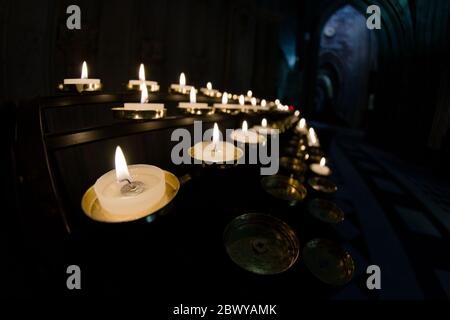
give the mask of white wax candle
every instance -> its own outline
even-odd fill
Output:
[[[192,152],[194,158],[205,162],[216,163],[223,163],[239,159],[243,155],[243,151],[239,148],[236,148],[233,144],[226,142],[222,141],[214,142],[200,142],[194,145]]]
[[[143,211],[151,207],[161,200],[164,195],[165,189],[165,181],[164,172],[160,169],[154,166],[146,165],[132,165],[128,167],[131,176],[134,182],[141,182],[144,190],[140,193],[135,195],[128,195],[121,192],[122,188],[129,182],[124,181],[118,182],[116,178],[116,170],[111,170],[99,178],[94,185],[94,189],[100,203],[105,210],[112,214],[123,215],[127,215]]]
[[[317,174],[323,176],[327,176],[331,175],[331,169],[327,166],[325,164],[325,158],[322,157],[320,163],[318,164],[311,164],[310,167],[311,171],[312,171]]]
[[[182,71],[181,75],[180,73],[179,84],[171,84],[170,88],[175,91],[185,94],[189,92],[192,88],[192,86],[190,86],[186,85],[186,78],[184,73]]]
[[[320,143],[315,132],[314,128],[311,127],[308,132],[307,139],[308,137],[308,145],[311,147],[320,147]]]
[[[100,79],[89,79],[88,76],[88,70],[86,62],[84,60],[82,67],[81,78],[69,79],[64,79],[64,84],[71,85],[88,85],[94,89],[100,85]]]
[[[124,109],[130,110],[149,111],[160,111],[164,110],[164,104],[148,103],[148,93],[147,86],[141,86],[141,102],[139,103],[125,103],[124,105]]]
[[[248,126],[246,121],[244,121],[243,124],[242,129],[238,129],[233,131],[231,134],[231,138],[235,141],[243,143],[247,143],[252,144],[262,143],[266,141],[265,137],[260,135],[255,131],[251,130],[248,130]]]

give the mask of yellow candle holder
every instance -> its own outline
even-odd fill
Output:
[[[76,92],[80,93],[85,92],[94,92],[99,91],[103,88],[101,83],[96,83],[76,84],[70,84],[60,83],[58,86],[58,90],[62,91],[71,92]]]
[[[148,110],[130,109],[122,107],[117,107],[115,108],[111,108],[114,118],[121,120],[144,120],[161,119],[165,117],[167,113],[167,109],[157,110]]]

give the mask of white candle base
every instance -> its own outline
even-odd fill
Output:
[[[242,129],[236,129],[238,130],[234,130],[231,134],[231,138],[235,141],[243,143],[256,144],[263,143],[267,140],[264,136],[260,135],[256,132],[251,130],[246,131],[246,132],[242,131]]]
[[[184,85],[184,86],[177,84],[171,84],[170,89],[173,91],[184,94],[188,94],[192,88],[192,86]]]
[[[124,109],[126,110],[130,110],[149,111],[160,111],[164,110],[164,104],[146,103],[125,103],[124,105]]]
[[[155,166],[147,165],[130,165],[128,169],[133,181],[138,181],[144,184],[144,189],[141,193],[134,195],[124,195],[121,190],[127,182],[118,182],[116,176],[116,170],[111,170],[99,178],[94,185],[95,192],[102,207],[110,213],[118,215],[128,215],[145,210],[159,202],[164,195],[165,189],[165,178],[164,171]]]
[[[310,166],[310,170],[316,174],[318,175],[325,176],[330,176],[332,172],[330,168],[327,166],[322,166],[319,164],[311,164]]]
[[[189,150],[190,156],[195,159],[208,163],[219,163],[219,164],[237,160],[242,157],[243,153],[241,149],[236,147],[232,144],[227,142],[221,141],[217,142],[215,146],[212,142],[204,141],[196,144],[191,148]]]

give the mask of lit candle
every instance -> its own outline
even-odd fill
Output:
[[[253,94],[251,90],[248,90],[247,93],[247,97],[251,98]]]
[[[87,90],[95,90],[101,87],[101,83],[100,79],[92,79],[88,78],[88,68],[86,62],[84,61],[82,65],[82,67],[81,78],[69,79],[64,79],[64,84],[67,85],[74,85],[83,87],[84,85],[88,86]]]
[[[244,120],[241,129],[233,130],[231,134],[231,138],[235,141],[252,144],[262,143],[266,141],[266,139],[264,136],[260,135],[254,130],[248,130],[248,125],[247,121]]]
[[[257,111],[257,106],[256,108],[257,103],[257,99],[254,97],[253,96],[250,100],[252,107],[253,111]]]
[[[266,100],[264,99],[262,99],[261,102],[261,104],[260,104],[262,108],[266,108],[267,104]]]
[[[260,134],[265,135],[279,134],[279,130],[278,129],[270,128],[267,127],[268,123],[266,118],[263,118],[261,122],[261,126],[254,126],[253,129]]]
[[[222,95],[222,100],[220,104],[219,103],[215,103],[213,106],[214,108],[222,110],[222,111],[227,113],[238,112],[241,108],[241,106],[240,105],[232,104],[228,104],[228,100],[230,95],[225,92]]]
[[[190,155],[195,159],[200,160],[207,163],[223,163],[231,161],[237,160],[243,155],[243,151],[239,148],[235,147],[232,143],[225,142],[220,140],[220,131],[218,127],[217,123],[214,123],[212,141],[206,141],[200,142],[194,145],[194,147],[189,150]]]
[[[315,163],[316,164],[311,164],[310,167],[311,171],[312,171],[316,174],[323,176],[327,176],[331,175],[331,169],[327,166],[326,165],[326,159],[323,157],[322,157],[319,164]]]
[[[212,97],[220,97],[221,94],[220,93],[218,90],[213,89],[211,81],[206,84],[206,88],[201,88],[200,90],[204,95]]]
[[[306,125],[306,121],[303,117],[298,123],[296,127],[296,129],[299,133],[304,134],[308,134],[308,131]]]
[[[177,92],[185,94],[190,91],[192,87],[187,85],[186,84],[186,77],[184,73],[182,72],[180,75],[179,80],[179,84],[171,84],[170,88],[174,91]]]
[[[150,81],[146,80],[146,77],[144,64],[140,64],[138,76],[139,76],[139,80],[129,80],[128,84],[128,88],[139,87],[139,89],[143,89],[140,87],[145,84],[150,90],[152,92],[158,91],[159,87],[158,83],[154,81]]]
[[[124,109],[129,110],[138,110],[147,111],[151,110],[154,111],[163,112],[164,110],[164,104],[150,103],[148,103],[148,93],[147,86],[142,84],[141,89],[141,98],[140,103],[125,103],[124,105]]]
[[[190,113],[197,114],[202,114],[202,108],[204,112],[204,110],[208,110],[213,111],[213,108],[208,107],[208,103],[197,103],[196,96],[196,91],[195,87],[192,87],[190,91],[190,102],[180,102],[178,106],[178,108],[185,109]]]
[[[295,117],[299,117],[300,115],[300,111],[298,110],[297,109],[294,113]]]
[[[165,178],[163,170],[155,166],[141,164],[128,166],[122,151],[118,145],[115,155],[115,170],[112,170],[101,176],[94,185],[94,189],[101,206],[109,213],[119,215],[130,215],[145,211],[157,203],[163,198],[165,191]]]
[[[320,143],[315,132],[314,128],[311,127],[309,130],[308,139],[308,146],[313,147],[320,147]]]

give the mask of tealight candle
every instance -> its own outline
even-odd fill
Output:
[[[271,135],[278,134],[279,132],[279,130],[274,128],[269,128],[267,123],[267,119],[265,118],[263,118],[260,126],[254,126],[253,129],[257,131],[259,134],[266,135]]]
[[[306,124],[306,121],[303,117],[298,123],[296,127],[297,132],[301,133],[302,134],[308,134],[308,132]]]
[[[331,175],[331,169],[327,166],[325,165],[326,161],[324,157],[322,157],[319,164],[315,163],[316,164],[311,164],[310,167],[311,171],[312,171],[316,174],[323,176],[327,176]]]
[[[180,75],[179,80],[179,84],[171,84],[170,88],[174,91],[185,94],[189,92],[191,92],[190,91],[192,87],[187,85],[186,84],[186,78],[184,73],[182,72]]]
[[[308,140],[308,146],[311,147],[320,147],[320,143],[315,132],[314,128],[311,127],[308,132],[308,136],[307,134]]]
[[[88,86],[88,90],[94,90],[98,89],[101,85],[101,83],[100,79],[92,79],[88,78],[88,70],[86,62],[84,61],[82,65],[82,67],[81,78],[69,79],[64,79],[64,84],[67,85],[71,85],[82,86],[86,85]]]
[[[148,88],[149,87],[151,92],[158,91],[159,87],[158,83],[154,81],[150,81],[146,80],[146,78],[144,64],[140,64],[139,71],[139,80],[129,80],[128,84],[128,88],[139,87],[141,90],[141,86],[145,84]]]
[[[94,189],[101,206],[107,211],[112,214],[121,215],[129,215],[144,211],[156,204],[163,198],[165,191],[165,178],[164,171],[155,166],[141,164],[128,166],[124,156],[120,147],[117,146],[115,156],[115,169],[108,172],[99,178],[94,185]]]
[[[262,99],[260,103],[261,109],[263,110],[267,110],[269,109],[267,105],[267,103],[265,99]]]
[[[222,95],[222,100],[220,104],[216,103],[212,106],[215,107],[213,108],[220,109],[226,112],[230,112],[237,111],[241,109],[241,106],[236,104],[228,104],[229,94],[228,95],[225,91]]]
[[[212,142],[206,141],[200,142],[196,144],[191,148],[190,153],[193,158],[209,163],[218,163],[218,164],[237,160],[243,155],[243,151],[239,148],[235,147],[232,143],[225,142],[220,140],[220,132],[217,123],[214,123],[213,132]]]
[[[206,88],[201,88],[200,91],[205,95],[211,97],[220,97],[220,92],[217,90],[213,89],[211,81],[206,84]]]
[[[210,108],[207,103],[197,103],[196,100],[196,91],[195,87],[192,87],[190,91],[190,102],[180,102],[178,106],[178,108],[185,109],[190,111],[194,113],[198,110],[200,114],[201,112],[202,111],[197,109],[209,109],[213,110],[213,108]]]
[[[242,125],[242,129],[238,129],[233,131],[231,134],[231,138],[237,142],[253,144],[262,143],[266,141],[265,137],[261,135],[259,135],[256,131],[252,130],[248,130],[248,126],[247,121],[244,120]]]
[[[160,111],[160,112],[164,111],[164,104],[148,103],[148,93],[147,86],[142,84],[141,89],[141,98],[140,103],[125,103],[124,105],[124,109],[129,110],[135,110],[150,111],[148,110],[156,111]]]

